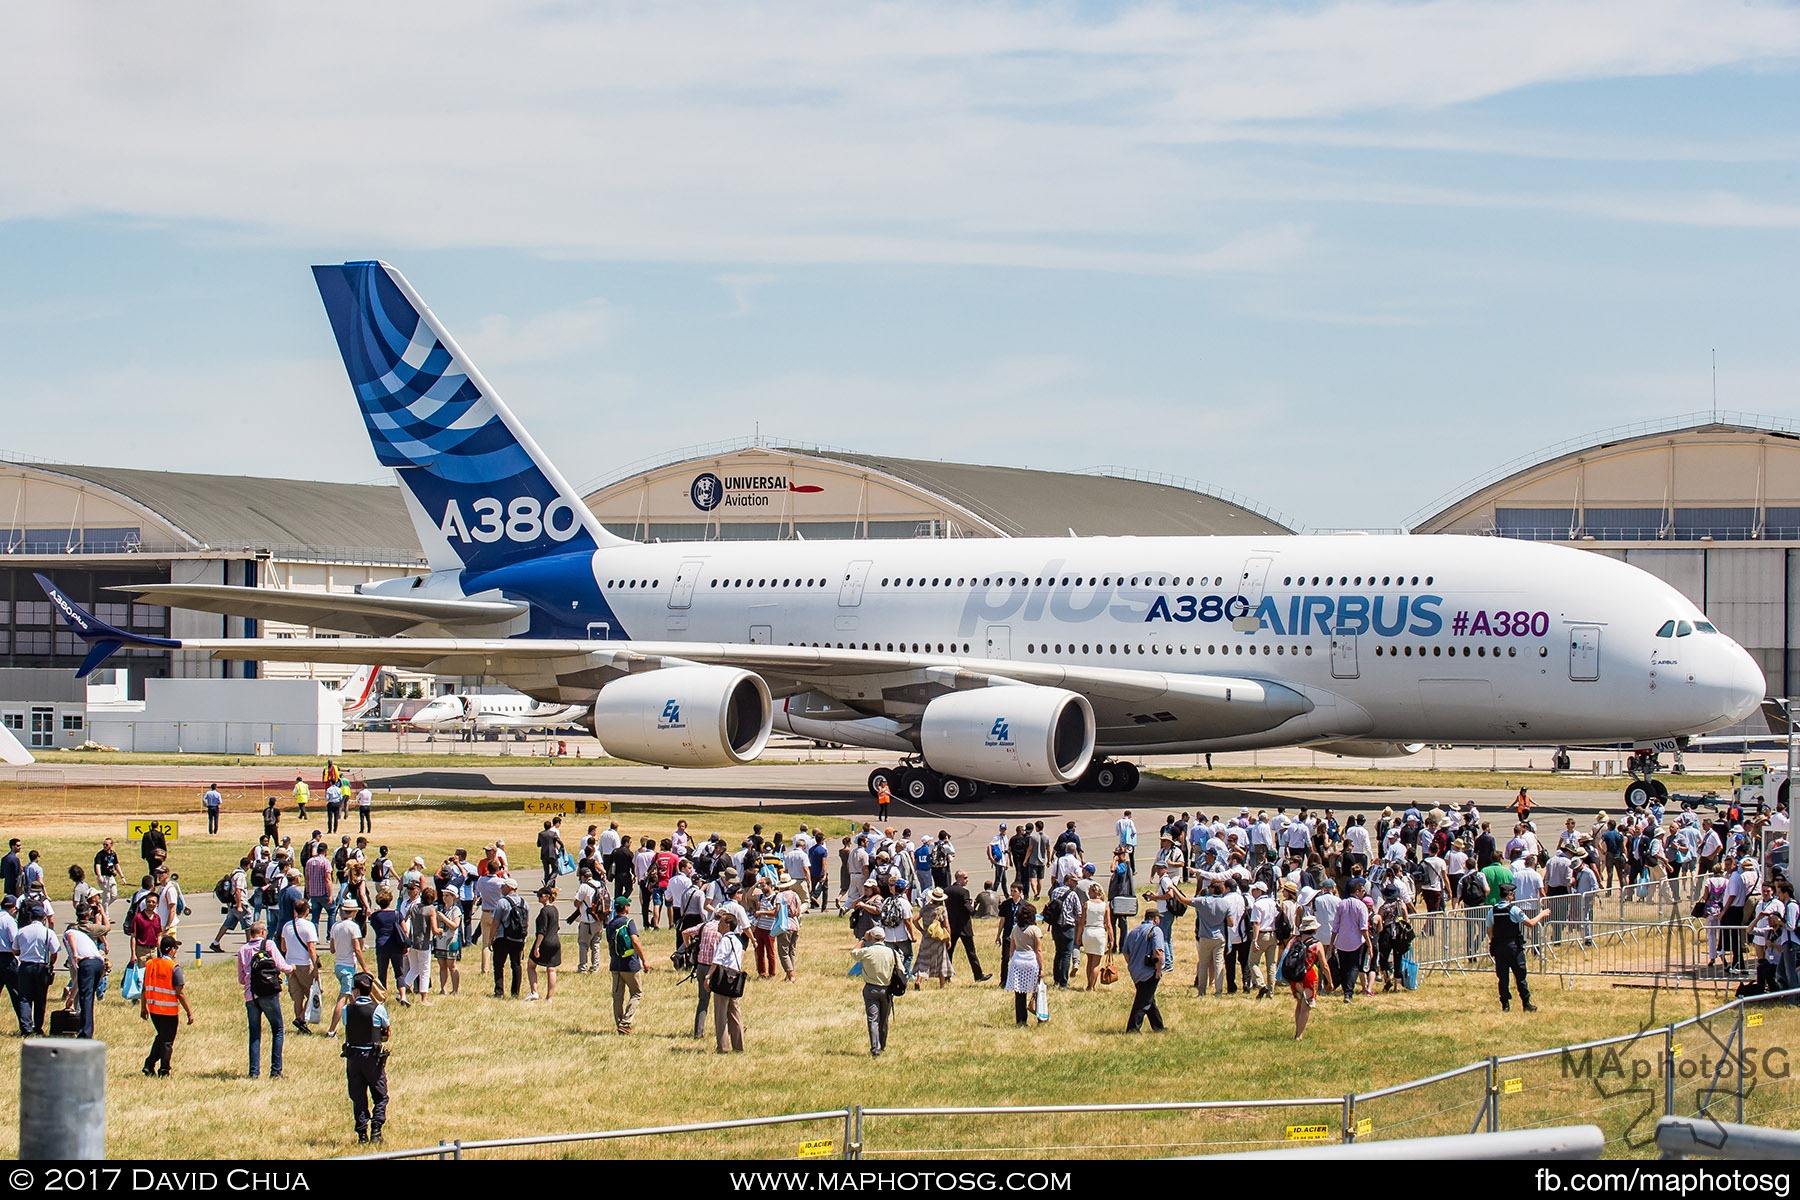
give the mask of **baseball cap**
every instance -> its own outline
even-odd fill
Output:
[[[630,906],[630,898],[626,896],[620,896],[615,898],[613,906],[616,911],[628,911]]]
[[[158,946],[159,953],[166,954],[174,950],[183,944],[181,940],[172,935],[164,935],[160,940]]]

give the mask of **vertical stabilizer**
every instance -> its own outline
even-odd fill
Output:
[[[482,573],[546,555],[589,551],[623,541],[605,530],[398,271],[381,262],[367,261],[312,268],[378,460],[395,470],[432,569]]]

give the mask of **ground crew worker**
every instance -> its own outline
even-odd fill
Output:
[[[140,1017],[151,1021],[157,1034],[141,1071],[146,1077],[155,1074],[165,1077],[170,1076],[173,1045],[179,1028],[178,1013],[185,1011],[188,1025],[194,1024],[194,1017],[186,995],[182,970],[175,960],[181,941],[173,935],[160,938],[157,954],[146,963],[140,1002]]]
[[[884,774],[876,779],[875,794],[878,812],[878,820],[882,822],[887,821],[891,796],[889,781]]]
[[[381,1142],[388,1101],[386,1064],[392,1041],[392,1029],[385,1006],[374,998],[375,978],[367,972],[359,972],[353,979],[354,995],[344,1014],[346,1076],[358,1142]]]
[[[1507,879],[1498,884],[1499,900],[1492,907],[1489,914],[1490,950],[1494,961],[1502,1010],[1510,1012],[1511,1002],[1508,973],[1515,979],[1524,1011],[1535,1012],[1527,982],[1526,953],[1523,929],[1536,926],[1548,917],[1548,910],[1541,911],[1534,916],[1526,916],[1523,909],[1513,902],[1515,884]]]
[[[297,775],[293,791],[297,809],[297,817],[303,821],[307,816],[306,808],[310,798],[310,789],[303,776]]]
[[[1534,805],[1527,788],[1522,786],[1519,791],[1514,803],[1514,808],[1520,821],[1528,821],[1530,812]]]

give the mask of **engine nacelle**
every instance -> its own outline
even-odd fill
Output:
[[[622,678],[604,686],[594,701],[589,725],[609,755],[653,765],[673,767],[719,767],[745,764],[759,757],[770,735],[773,709],[767,684],[752,672],[724,667],[668,667]]]
[[[924,711],[921,726],[921,749],[928,763],[937,772],[998,784],[1043,787],[1076,781],[1087,768],[1095,748],[1096,728],[1091,706],[1083,696],[1066,690],[1032,686],[997,686],[947,694],[931,701]]]
[[[1390,741],[1348,739],[1313,744],[1309,748],[1344,757],[1376,759],[1406,757],[1417,753],[1424,748],[1424,743],[1402,743]]]

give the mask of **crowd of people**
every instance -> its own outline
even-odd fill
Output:
[[[1073,820],[1052,834],[1041,820],[1001,823],[974,867],[949,835],[866,823],[849,835],[754,830],[734,847],[716,833],[700,838],[681,820],[666,834],[625,834],[616,821],[572,834],[553,816],[535,835],[537,882],[498,838],[471,855],[461,846],[435,860],[394,854],[369,834],[313,829],[298,844],[267,816],[262,836],[211,889],[223,917],[206,946],[234,956],[246,1014],[248,1075],[281,1075],[286,1032],[343,1039],[358,1135],[379,1138],[386,1107],[385,1058],[393,1035],[386,1000],[408,1008],[459,995],[465,965],[490,978],[492,996],[555,1003],[565,934],[575,939],[578,974],[609,973],[613,1030],[626,1037],[637,1030],[650,931],[671,933],[670,966],[695,997],[691,1034],[724,1054],[744,1051],[746,978],[795,983],[805,923],[846,922],[873,1057],[886,1051],[895,996],[953,982],[959,949],[971,981],[1010,992],[1017,1026],[1045,1023],[1054,991],[1132,983],[1126,1030],[1164,1029],[1157,989],[1189,952],[1197,997],[1267,1000],[1286,987],[1299,1040],[1321,995],[1356,1000],[1417,985],[1414,939],[1453,917],[1480,931],[1495,968],[1501,1008],[1530,1010],[1527,945],[1545,935],[1579,937],[1603,882],[1693,906],[1713,930],[1712,952],[1771,988],[1800,982],[1800,909],[1786,880],[1762,881],[1750,849],[1764,826],[1785,830],[1786,810],[1747,823],[1652,811],[1565,828],[1542,840],[1523,796],[1505,842],[1474,807],[1355,814],[1340,823],[1332,809],[1166,816],[1147,854],[1130,811],[1100,848],[1085,846]],[[143,1073],[168,1076],[181,1015],[194,1019],[178,954],[193,908],[154,823],[138,847],[145,873],[131,890],[110,837],[87,866],[71,865],[72,920],[59,927],[40,855],[13,838],[1,864],[0,973],[25,1036],[46,1033],[46,1017],[90,1038],[117,940],[127,966],[121,989],[156,1030]],[[332,779],[326,811],[364,806]],[[48,1000],[60,964],[68,977],[60,1010]],[[115,931],[106,910],[123,897],[127,913]]]

